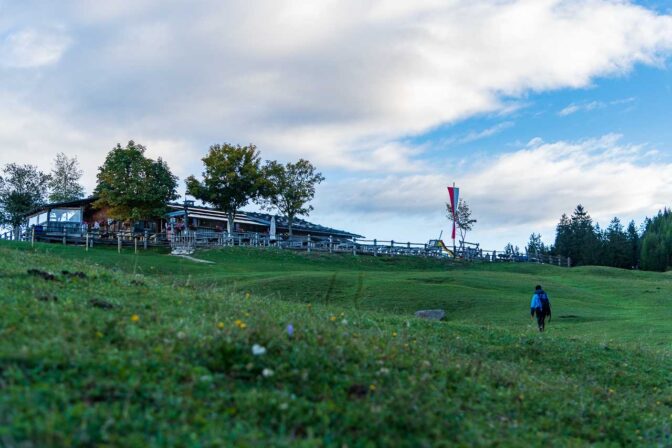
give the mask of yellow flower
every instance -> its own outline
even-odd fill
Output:
[[[330,321],[334,322],[337,319],[336,316],[332,315],[330,318]]]
[[[233,323],[240,329],[245,329],[247,326],[244,322],[239,319],[238,319]]]
[[[248,326],[244,323],[243,323],[239,326],[240,329],[244,329]]]
[[[397,332],[393,332],[392,335],[393,337],[397,337],[398,333],[397,335]]]
[[[370,384],[369,388],[371,391],[375,391],[376,389],[376,385],[374,384]]]
[[[251,293],[250,292],[246,292],[245,295],[245,299],[250,299],[251,295]]]
[[[137,314],[133,314],[130,319],[131,319],[132,322],[137,322],[141,319],[140,318]]]
[[[103,333],[99,331],[96,332],[96,337],[101,338],[103,337]]]
[[[224,329],[224,324],[223,322],[219,322],[217,325],[217,328],[221,330]]]

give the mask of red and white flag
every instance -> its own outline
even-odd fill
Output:
[[[455,187],[447,187],[450,198],[451,209],[453,218],[452,239],[455,240],[456,236],[456,220],[457,208],[459,197],[459,188]]]

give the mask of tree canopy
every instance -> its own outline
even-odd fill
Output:
[[[268,184],[264,178],[260,156],[255,146],[251,144],[247,146],[225,144],[211,146],[207,155],[203,158],[204,170],[202,174],[203,181],[199,181],[194,175],[190,176],[186,179],[187,193],[188,194],[227,213],[227,229],[230,235],[234,230],[233,224],[236,212],[251,201],[260,198],[268,188]]]
[[[265,200],[265,208],[275,208],[287,217],[289,235],[292,236],[292,225],[296,216],[307,215],[313,210],[312,205],[306,205],[314,198],[316,185],[322,182],[324,178],[309,161],[301,159],[297,162],[283,165],[275,161],[269,161],[264,168],[265,177],[269,184]]]
[[[49,176],[32,165],[21,165],[12,163],[6,165],[3,170],[3,176],[0,176],[0,224],[12,226],[15,230],[15,238],[17,228],[24,223],[26,214],[46,202]]]
[[[447,218],[452,222],[454,221],[457,228],[460,234],[460,245],[463,247],[467,232],[471,231],[478,220],[471,218],[472,213],[469,206],[466,201],[460,199],[457,208],[456,213],[453,213],[451,204],[446,202]]]
[[[105,162],[100,168],[97,176],[98,182],[95,192],[98,198],[94,205],[98,207],[107,207],[109,216],[113,218],[126,221],[143,220],[162,216],[165,212],[167,203],[178,198],[176,191],[178,178],[172,174],[167,164],[160,158],[155,161],[144,156],[145,147],[130,140],[125,148],[119,144],[108,153]]]
[[[81,199],[84,195],[84,187],[78,182],[83,173],[76,157],[69,158],[62,152],[57,154],[51,174],[49,184],[50,193],[49,198],[49,202],[61,202]]]

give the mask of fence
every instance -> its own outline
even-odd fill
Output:
[[[139,232],[128,231],[106,232],[63,226],[56,228],[44,228],[40,230],[32,227],[21,235],[21,240],[51,242],[80,245],[88,249],[97,245],[116,245],[119,252],[124,247],[133,247],[135,251],[152,247],[169,247],[174,254],[192,254],[196,249],[240,246],[255,247],[274,247],[282,249],[310,252],[335,253],[346,253],[354,255],[383,256],[400,256],[454,258],[469,261],[498,262],[529,262],[571,267],[571,260],[566,257],[541,254],[509,254],[502,252],[480,249],[478,244],[468,243],[452,251],[435,240],[428,243],[401,242],[389,240],[325,237],[312,235],[273,238],[269,235],[251,232],[242,232],[229,234],[206,229],[193,231],[149,233],[149,231]],[[13,232],[6,232],[0,235],[0,239],[12,239]]]

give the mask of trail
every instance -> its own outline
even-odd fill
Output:
[[[214,262],[206,260],[199,259],[192,257],[188,255],[174,255],[170,254],[173,256],[181,257],[195,262],[209,264],[215,264]]]

